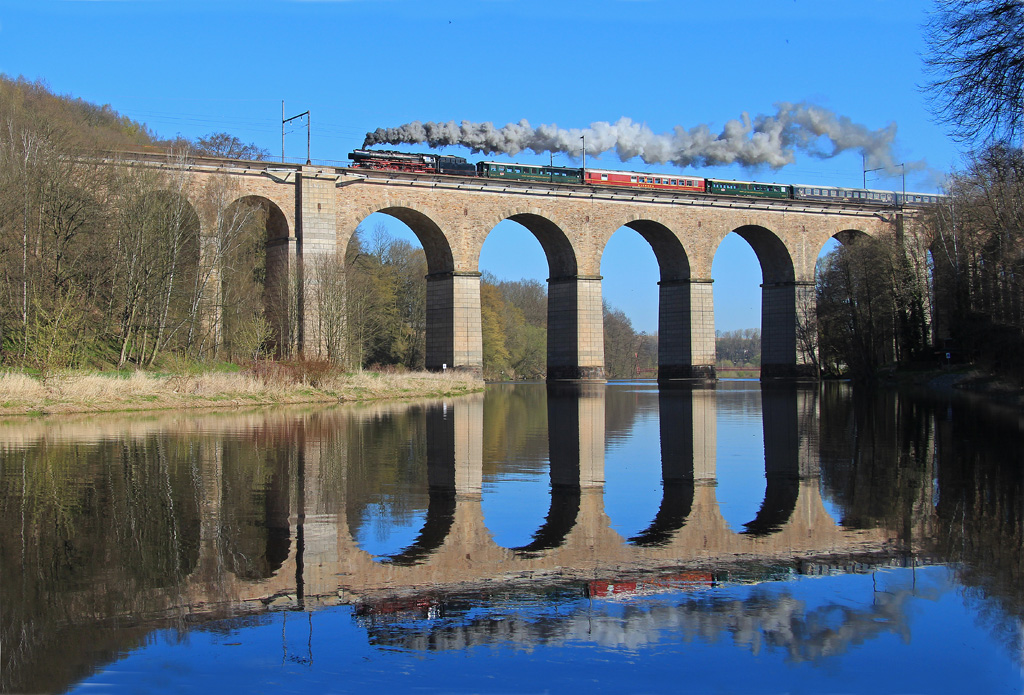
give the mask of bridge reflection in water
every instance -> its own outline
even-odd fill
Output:
[[[714,389],[674,388],[648,393],[660,412],[661,503],[641,513],[650,521],[629,538],[615,531],[605,509],[605,448],[609,432],[630,431],[637,414],[611,385],[494,386],[487,393],[446,401],[337,408],[119,419],[89,418],[23,422],[0,429],[4,501],[0,523],[2,538],[4,645],[17,633],[24,650],[5,655],[6,689],[55,690],[91,668],[70,652],[103,660],[94,640],[101,624],[130,617],[132,627],[111,644],[111,655],[144,638],[145,630],[268,610],[354,604],[365,620],[393,611],[430,610],[438,593],[472,595],[473,587],[526,586],[541,592],[574,581],[599,594],[595,579],[675,586],[716,582],[740,565],[791,568],[811,557],[828,567],[849,564],[851,556],[892,558],[895,551],[914,551],[913,539],[935,521],[929,485],[922,485],[899,524],[865,523],[861,529],[838,526],[823,505],[819,446],[821,390],[790,385],[758,386],[763,412],[765,495],[754,518],[733,531],[720,512],[716,479],[718,395]],[[500,485],[501,472],[525,445],[518,437],[545,426],[547,451],[535,451],[533,459],[549,461],[550,507],[528,542],[512,548],[497,544],[483,512],[484,489]],[[394,504],[405,517],[424,519],[412,542],[397,551],[374,557],[357,540],[369,506],[382,489],[389,497],[403,477],[420,490]],[[65,654],[59,668],[41,658],[54,649]],[[425,476],[407,463],[425,458]],[[833,440],[829,450],[843,457],[843,443]],[[524,636],[544,627],[533,623]]]
[[[289,591],[297,561],[304,563],[304,593],[361,595],[380,590],[391,591],[557,571],[562,576],[592,577],[595,571],[618,571],[752,556],[767,559],[882,548],[891,538],[886,531],[841,528],[826,512],[821,499],[817,447],[817,391],[784,386],[763,388],[766,493],[757,515],[735,533],[723,519],[716,496],[715,441],[716,401],[715,390],[664,390],[659,393],[663,495],[659,508],[650,510],[651,524],[632,539],[615,532],[604,509],[605,389],[604,385],[549,386],[546,395],[550,473],[550,509],[528,543],[507,549],[494,541],[482,510],[484,406],[482,395],[453,402],[419,406],[426,438],[427,500],[424,525],[411,545],[384,557],[374,557],[360,547],[343,512],[316,517],[309,512],[325,508],[315,482],[336,459],[321,439],[304,435],[300,440],[305,509],[293,511],[291,523],[304,540],[303,557],[292,554],[277,573],[260,584],[263,595]],[[212,545],[206,543],[208,562],[215,562]],[[241,593],[254,593],[256,585]]]

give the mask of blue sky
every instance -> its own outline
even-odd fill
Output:
[[[660,132],[706,124],[714,131],[743,114],[772,114],[778,102],[812,102],[873,130],[896,123],[895,161],[924,163],[907,175],[907,190],[937,191],[943,174],[960,163],[958,148],[932,120],[919,86],[924,83],[922,26],[932,6],[930,0],[771,0],[698,3],[679,0],[441,0],[197,1],[187,0],[0,0],[0,72],[45,80],[53,90],[110,106],[167,137],[226,131],[280,155],[282,99],[288,117],[310,109],[313,160],[344,160],[370,130],[414,121],[489,121],[498,126],[519,120],[575,128],[626,117]],[[653,252],[636,233],[624,228],[613,236],[602,265],[605,299],[629,315],[638,331],[657,330],[657,271]],[[713,269],[717,328],[727,330],[760,325],[760,268],[746,244],[731,234],[719,249]],[[748,170],[736,166],[696,169],[702,176],[860,186],[862,157],[853,151],[825,160],[798,151],[794,163],[781,169]],[[485,244],[480,266],[501,278],[548,277],[540,246],[522,227],[503,222]],[[648,166],[642,162],[588,157],[588,164],[608,168],[674,172],[672,165]],[[305,127],[286,135],[286,158],[305,159]],[[902,181],[873,174],[868,187],[899,189]],[[548,162],[548,155],[522,153],[515,160]],[[502,158],[448,148],[473,160]],[[556,154],[555,162],[574,164],[567,156]]]

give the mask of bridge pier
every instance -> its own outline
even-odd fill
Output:
[[[547,381],[588,381],[601,382],[605,381],[603,307],[601,291],[601,276],[576,275],[568,277],[549,278],[548,307]]]
[[[713,381],[716,377],[715,364],[715,339],[712,279],[685,279],[659,282],[659,304],[658,379],[659,383],[681,380]]]
[[[811,352],[816,349],[816,326],[813,319],[816,309],[815,283],[811,281],[784,281],[762,284],[762,353],[761,380],[785,379],[790,380],[816,380],[820,377]]]
[[[428,370],[454,369],[482,374],[482,335],[480,293],[480,272],[466,272],[454,271],[427,275],[426,321],[427,327],[425,365]]]
[[[326,337],[321,329],[322,324],[320,310],[337,311],[340,307],[320,307],[318,300],[320,296],[318,285],[322,280],[320,270],[323,264],[337,255],[336,205],[337,199],[335,191],[336,176],[333,171],[313,166],[302,166],[296,178],[296,219],[298,267],[294,285],[296,294],[296,314],[293,320],[297,329],[296,337],[298,350],[307,355],[321,356],[328,352]]]

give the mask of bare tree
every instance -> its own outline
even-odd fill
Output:
[[[403,365],[414,368],[422,368],[425,352],[425,331],[426,261],[422,249],[414,247],[406,241],[392,238],[384,227],[380,226],[371,231],[369,240],[363,240],[364,230],[357,230],[346,251],[346,283],[347,331],[350,343],[348,354],[357,364]]]
[[[323,254],[314,257],[310,265],[312,298],[315,304],[316,328],[317,335],[312,337],[313,344],[332,362],[341,363],[346,359],[345,331],[346,327],[346,283],[344,259],[332,254]]]
[[[930,95],[933,111],[950,129],[951,134],[965,142],[992,137],[1014,139],[1024,127],[1024,5],[1018,0],[936,0],[936,9],[926,27],[928,51],[924,61],[933,78],[924,88]]]
[[[234,330],[252,331],[258,329],[263,312],[263,295],[265,283],[265,245],[268,214],[265,203],[257,199],[242,196],[237,183],[222,179],[208,181],[198,194],[199,216],[207,222],[200,244],[201,258],[196,267],[188,314],[187,348],[196,354],[211,352],[216,355],[222,346],[231,350]]]
[[[965,169],[950,176],[949,197],[933,211],[930,221],[935,240],[932,246],[935,262],[935,291],[941,295],[937,300],[939,337],[952,339],[954,347],[994,369],[1024,379],[1019,357],[1024,345],[1024,191],[1024,151],[1002,143],[996,143],[972,155]]]
[[[234,159],[263,161],[269,157],[269,152],[253,143],[245,144],[236,136],[223,132],[215,132],[199,138],[190,144],[195,154],[202,155],[219,156]]]

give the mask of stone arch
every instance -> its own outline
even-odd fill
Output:
[[[552,381],[604,381],[603,308],[601,293],[600,276],[580,274],[579,252],[571,236],[565,231],[567,222],[554,216],[531,209],[507,209],[488,220],[494,222],[488,229],[507,219],[524,226],[540,243],[548,263],[547,356],[547,380]],[[477,259],[482,248],[482,242],[476,250]]]
[[[650,245],[659,264],[660,276],[661,281],[666,282],[684,280],[689,279],[691,271],[689,258],[679,237],[675,234],[664,224],[648,219],[635,219],[622,225],[639,233]]]
[[[761,266],[763,283],[793,282],[795,278],[795,270],[792,256],[784,241],[772,231],[759,225],[744,225],[731,230],[749,244],[755,253]]]
[[[547,389],[548,437],[548,455],[550,467],[550,507],[544,522],[533,535],[530,543],[513,549],[517,555],[531,556],[563,546],[580,521],[584,487],[593,488],[598,478],[603,482],[605,406],[604,386],[590,384],[548,384]],[[594,468],[594,462],[599,456],[601,472]]]
[[[761,380],[802,378],[817,379],[816,361],[813,354],[815,343],[810,334],[813,330],[813,314],[815,310],[813,278],[798,278],[793,256],[785,241],[772,231],[760,225],[746,224],[732,230],[749,244],[755,253],[762,270],[761,335],[762,355]]]
[[[457,272],[455,264],[452,245],[437,220],[444,217],[435,212],[422,210],[423,206],[405,201],[389,201],[361,208],[357,218],[360,222],[375,212],[387,215],[407,225],[421,243],[427,263],[426,290],[425,352],[424,365],[429,370],[457,369],[479,373],[482,369],[482,348],[480,326],[479,273]],[[339,229],[338,252],[343,254],[355,231],[356,225],[346,230]]]
[[[291,522],[292,507],[293,473],[298,451],[292,447],[276,447],[256,466],[245,454],[244,448],[229,442],[223,456],[224,473],[222,483],[218,536],[221,560],[229,571],[244,580],[261,580],[274,576],[284,565],[294,550]],[[258,519],[260,523],[253,523],[252,519]]]
[[[714,378],[714,334],[711,286],[709,282],[696,280],[691,277],[691,262],[680,237],[662,222],[646,218],[633,218],[621,225],[637,232],[651,246],[659,266],[658,335],[658,380],[663,383],[679,380],[704,380]],[[606,247],[610,234],[605,240]]]
[[[250,206],[260,212],[261,218],[256,221],[262,224],[266,237],[267,242],[277,241],[294,236],[290,223],[286,215],[278,203],[265,196],[257,194],[246,194],[236,198],[229,203],[225,210],[231,210],[241,205]]]
[[[548,263],[549,277],[554,278],[576,277],[578,270],[578,255],[572,241],[566,233],[566,223],[549,214],[529,209],[512,209],[486,222],[486,228],[488,233],[500,222],[507,220],[513,221],[525,227],[540,243]],[[476,251],[477,265],[482,247],[483,240]]]
[[[656,515],[647,528],[629,539],[629,543],[642,547],[660,547],[668,544],[673,540],[677,532],[685,526],[693,510],[695,491],[695,483],[691,480],[664,480],[662,501]]]
[[[789,521],[796,507],[800,490],[799,479],[792,477],[786,477],[769,475],[766,481],[765,496],[756,516],[753,520],[744,524],[744,530],[739,534],[757,537],[762,537],[779,532]]]
[[[454,263],[451,244],[435,220],[421,211],[407,207],[384,207],[377,211],[395,218],[408,226],[420,241],[426,256],[429,274],[448,273],[454,271]]]
[[[219,265],[221,345],[230,352],[235,348],[234,338],[236,331],[261,313],[269,321],[272,332],[266,343],[276,352],[285,344],[289,322],[288,318],[290,285],[287,280],[295,258],[295,236],[287,217],[277,203],[262,195],[248,194],[237,197],[220,210],[214,223],[216,227],[208,232],[217,238],[216,246],[225,257],[217,260]],[[254,346],[244,346],[245,351]]]
[[[198,238],[199,232],[205,232],[209,225],[200,213],[202,209],[186,191],[163,187],[155,187],[142,194],[140,200],[147,213],[160,216],[161,222],[176,222]]]
[[[862,230],[854,229],[844,229],[833,234],[831,238],[834,239],[845,246],[854,243],[869,239],[876,238]]]
[[[366,218],[375,213],[385,214],[407,225],[421,243],[427,260],[429,275],[454,272],[455,268],[451,242],[436,220],[443,217],[432,210],[424,210],[422,205],[408,201],[383,201],[379,204],[365,207],[358,210],[354,216],[356,224],[347,229],[339,226],[338,248],[339,253],[343,253],[356,229]]]
[[[859,331],[872,338],[861,343],[856,360],[839,352],[825,350],[830,358],[824,368],[838,371],[846,360],[879,365],[899,362],[931,345],[933,330],[934,271],[927,249],[909,253],[917,240],[911,232],[870,234],[857,230],[844,230],[831,237],[839,244],[817,259],[816,274],[821,273],[823,294],[818,299],[823,312],[844,316],[843,321],[857,323]],[[894,268],[899,277],[900,291],[898,299],[885,290],[885,268]],[[853,273],[855,278],[870,268],[866,277],[854,281],[842,291],[833,291],[838,281],[843,284],[849,268],[861,268]],[[896,301],[889,306],[890,298]]]
[[[432,404],[423,409],[425,432],[427,463],[428,502],[425,521],[414,541],[402,550],[383,559],[384,563],[402,566],[411,566],[423,562],[444,545],[452,530],[457,505],[456,440],[456,418],[454,413],[449,413],[445,405]]]

